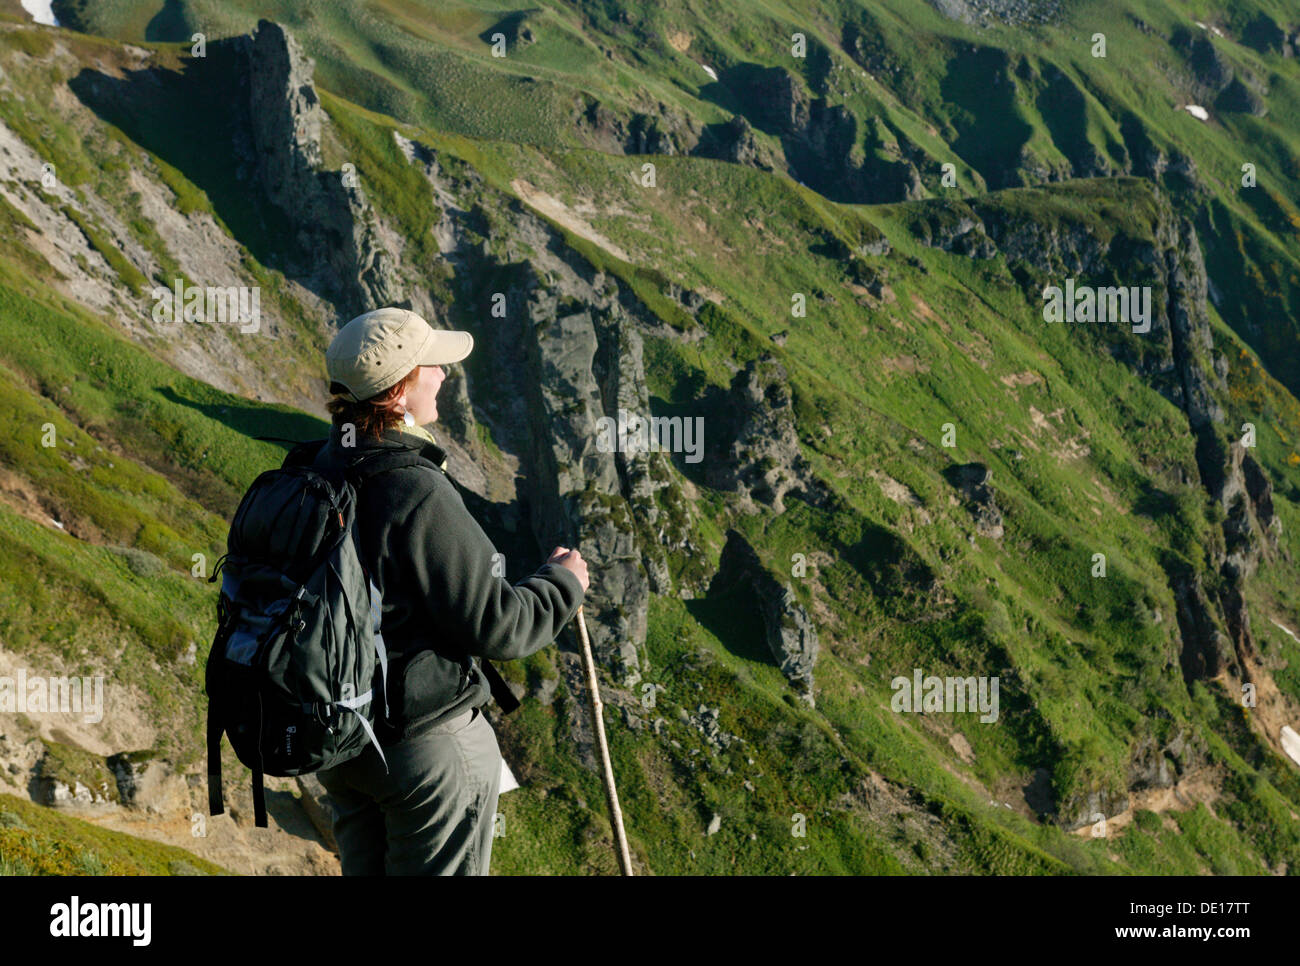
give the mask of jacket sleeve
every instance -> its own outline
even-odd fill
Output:
[[[430,493],[413,509],[404,528],[410,551],[411,578],[418,594],[422,594],[445,639],[471,655],[500,661],[526,657],[550,644],[574,615],[584,596],[580,580],[565,568],[547,563],[531,576],[514,585],[493,574],[494,547],[449,481],[439,479]]]

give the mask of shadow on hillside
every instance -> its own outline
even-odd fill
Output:
[[[937,585],[937,576],[906,540],[886,528],[863,520],[859,538],[851,542],[836,542],[833,553],[855,570],[867,581],[877,603],[884,613],[902,620],[936,619],[943,613],[942,608],[936,609],[933,598]]]
[[[722,433],[705,432],[706,427],[718,428],[725,412],[726,392],[717,386],[708,385],[700,389],[691,387],[698,394],[682,403],[673,403],[653,394],[648,397],[650,416],[662,419],[682,419],[681,448],[677,449],[661,449],[677,471],[698,487],[710,488],[710,467],[719,465],[728,459],[733,427],[722,426]],[[693,452],[686,452],[686,432],[689,427]],[[668,439],[671,444],[676,439],[670,431]]]
[[[766,641],[766,631],[756,593],[747,581],[741,581],[715,592],[718,581],[716,577],[706,597],[685,601],[686,608],[693,618],[718,639],[729,653],[746,660],[777,666]]]
[[[762,575],[762,565],[747,542],[736,531],[730,531],[716,572],[704,597],[686,601],[687,610],[702,626],[716,637],[731,654],[744,659],[778,666],[768,646],[766,624],[758,587],[772,582]]]
[[[773,95],[773,91],[779,90],[795,76],[785,68],[769,67],[757,63],[741,62],[722,71],[717,81],[701,86],[698,96],[733,114],[742,116],[756,129],[778,138],[790,133],[791,118],[788,111],[782,115],[782,101]]]
[[[1133,506],[1133,512],[1153,520],[1157,520],[1162,517],[1175,515],[1178,508],[1174,495],[1155,486],[1149,480],[1143,479],[1140,484],[1141,491]]]
[[[162,8],[155,14],[146,27],[145,40],[151,43],[186,43],[191,41],[194,28],[190,22],[182,0],[167,0]]]
[[[183,396],[170,386],[160,386],[157,390],[161,396],[171,402],[189,407],[247,437],[272,436],[299,442],[327,437],[330,427],[329,422],[302,412],[277,410],[267,405],[217,404],[203,402]],[[275,442],[287,451],[288,444]]]
[[[972,46],[966,49],[958,49],[948,62],[940,84],[940,91],[956,129],[957,136],[950,145],[953,151],[978,171],[991,189],[1013,187],[1020,183],[1021,150],[1029,143],[1033,131],[1018,100],[1011,62],[1006,52],[996,48]]]
[[[181,70],[158,67],[122,71],[120,75],[86,68],[69,80],[69,88],[90,110],[129,139],[180,172],[205,194],[218,218],[260,263],[295,275],[302,274],[291,264],[296,233],[285,214],[263,200],[254,178],[247,85],[240,68],[237,42],[218,40],[208,44],[205,57],[189,59]],[[183,207],[187,201],[201,205],[201,199],[178,199]]]

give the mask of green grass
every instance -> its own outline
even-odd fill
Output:
[[[192,3],[184,13],[213,37],[250,30],[259,12],[282,20],[314,58],[330,125],[325,168],[355,163],[364,195],[405,240],[408,265],[459,325],[485,325],[475,298],[519,277],[512,182],[522,177],[568,206],[629,256],[625,259],[553,222],[553,244],[578,270],[609,274],[631,313],[669,327],[646,339],[646,378],[655,412],[719,418],[736,368],[770,353],[787,369],[803,457],[833,497],[823,509],[791,497],[786,512],[748,515],[679,462],[659,505],[694,547],[668,556],[674,578],[697,581],[713,572],[728,528],[740,530],[783,581],[795,553],[817,562],[791,588],[821,629],[817,711],[798,704],[764,646],[754,600],[735,588],[652,600],[644,680],[664,688],[638,731],[610,709],[613,751],[634,847],[655,873],[1260,874],[1300,862],[1300,841],[1285,832],[1300,797],[1294,773],[1218,688],[1183,684],[1169,568],[1204,568],[1223,534],[1197,479],[1194,445],[1152,345],[1126,333],[1043,325],[1036,271],[942,252],[920,241],[967,216],[1041,226],[1099,250],[1098,275],[1165,288],[1145,254],[1183,216],[1195,223],[1219,297],[1209,310],[1215,348],[1229,360],[1228,428],[1254,421],[1288,549],[1300,528],[1300,371],[1292,359],[1300,288],[1300,142],[1293,121],[1300,99],[1294,64],[1230,40],[1214,41],[1237,70],[1269,77],[1271,112],[1265,119],[1219,113],[1205,126],[1172,106],[1190,99],[1185,62],[1161,35],[1204,11],[1192,3],[1127,5],[1156,31],[1149,36],[1112,4],[1078,3],[1062,27],[971,29],[909,2],[731,5],[704,16],[675,0],[623,19],[624,4],[542,4],[523,15],[473,3]],[[0,259],[0,402],[3,455],[83,539],[0,509],[0,574],[19,591],[0,613],[5,645],[94,663],[107,639],[126,643],[122,665],[176,725],[177,754],[197,749],[197,671],[178,658],[209,629],[211,588],[187,576],[192,553],[216,554],[241,489],[280,454],[249,435],[318,436],[318,419],[230,396],[186,377],[32,279],[35,255],[21,244]],[[90,138],[61,119],[45,89],[62,78],[34,30],[4,33],[9,58],[39,58],[0,117],[72,183],[110,200],[168,272],[163,245],[118,181],[134,159],[146,159],[186,213],[209,214],[248,251],[246,265],[285,313],[294,340],[265,365],[285,369],[319,349],[321,335],[275,271],[283,226],[248,203],[225,158],[234,136],[225,116],[199,138],[231,80],[167,44],[157,48],[163,82],[139,102],[83,94],[97,116]],[[641,110],[709,124],[757,108],[740,87],[708,84],[699,61],[723,71],[790,68],[803,90],[855,115],[855,156],[915,161],[928,198],[874,207],[837,204],[783,174],[683,156],[631,157],[591,150],[573,117],[594,99],[625,119]],[[564,690],[552,708],[533,702],[500,725],[502,744],[526,787],[502,800],[506,831],[493,850],[496,872],[613,873],[598,776],[578,765],[563,724]],[[1115,839],[1089,840],[1003,807],[1043,768],[1059,803],[1076,815],[1095,792],[1123,793],[1134,749],[1183,730],[1203,736],[1222,784],[1215,802],[1160,817],[1144,811]],[[997,675],[1003,685],[996,727],[957,714],[893,715],[888,682],[917,666],[928,674]],[[440,259],[431,234],[441,213],[423,173],[400,154],[393,131],[428,145],[470,217],[473,260],[457,269]],[[945,471],[970,460],[988,464],[1006,532],[1000,542],[978,536]],[[1248,587],[1256,633],[1297,606],[1295,561],[1276,554]],[[139,42],[189,24],[150,24],[141,4],[74,5],[79,26]],[[1196,160],[1197,190],[1171,168],[1155,183],[1133,177],[1071,180],[1075,167],[1120,168],[1155,150]],[[716,754],[684,720],[703,704],[719,708],[723,730],[744,739]],[[1300,701],[1294,642],[1268,634],[1279,688]],[[95,220],[67,211],[126,286],[139,285]],[[523,23],[539,41],[494,60],[483,35]],[[900,793],[896,812],[871,807],[863,787],[878,778]],[[1259,167],[1261,191],[1238,188],[1244,144]],[[785,40],[794,29],[808,33],[814,56],[793,64]],[[904,507],[884,494],[880,473],[907,487],[921,505]],[[631,526],[623,500],[596,494],[601,516]],[[696,315],[672,298],[672,285],[708,296]],[[1109,57],[1092,58],[1080,38],[1105,30]],[[947,737],[960,731],[974,761],[955,759]],[[0,205],[0,219],[21,237],[23,217]],[[846,51],[842,30],[851,20],[864,43]],[[941,186],[942,163],[955,164],[958,188]],[[638,180],[645,161],[657,166],[653,189]],[[54,424],[58,446],[38,445],[45,423]],[[668,43],[677,29],[691,35],[685,54]],[[1108,558],[1104,579],[1089,572],[1094,553]],[[1045,176],[1065,181],[990,193]],[[535,657],[532,672],[554,676],[548,657]],[[885,236],[889,255],[860,253]]]
[[[282,448],[250,439],[255,432],[301,438],[324,433],[324,422],[284,408],[256,406],[181,374],[83,310],[43,290],[38,299],[17,291],[23,283],[7,261],[0,260],[0,408],[4,415],[0,446],[6,465],[18,467],[45,509],[37,523],[0,506],[0,570],[10,591],[0,604],[0,638],[8,650],[88,668],[112,665],[119,685],[130,681],[150,701],[157,721],[177,724],[164,732],[169,751],[182,761],[197,758],[198,708],[193,702],[202,665],[181,660],[192,647],[201,663],[212,632],[214,587],[193,577],[201,554],[205,576],[225,549],[226,524],[245,488],[259,472],[278,463]],[[49,523],[54,513],[67,532],[60,532]]]
[[[818,575],[832,610],[851,627],[886,625],[873,634],[890,643],[884,667],[821,666],[881,698],[889,678],[919,665],[936,674],[1011,667],[1002,699],[1009,705],[1002,729],[962,728],[976,752],[978,778],[991,783],[1047,766],[1059,800],[1080,807],[1094,791],[1122,792],[1134,734],[1167,720],[1198,721],[1179,677],[1168,673],[1172,603],[1160,563],[1167,546],[1203,566],[1204,547],[1214,538],[1202,493],[1166,478],[1194,463],[1181,412],[1119,368],[1097,366],[1098,340],[1044,327],[1000,258],[987,265],[909,244],[909,222],[932,202],[871,210],[870,217],[895,240],[896,254],[875,262],[887,268],[894,301],[865,308],[826,283],[836,259],[780,243],[790,237],[844,237],[861,212],[805,202],[803,192],[781,191],[775,179],[706,162],[660,159],[660,195],[647,229],[613,217],[592,222],[616,242],[659,264],[664,275],[721,289],[722,307],[706,307],[699,319],[710,336],[700,343],[648,340],[647,375],[653,394],[676,413],[709,412],[708,387],[726,385],[728,366],[752,357],[772,331],[790,331],[784,351],[810,460],[841,492],[852,514],[896,524],[902,515],[864,475],[877,466],[909,484],[934,515],[950,490],[940,473],[947,462],[980,459],[995,467],[995,491],[1007,518],[1004,548],[962,550],[963,509],[888,550],[885,560],[908,554],[942,576],[968,615],[912,627],[920,600],[897,596],[916,579],[904,570],[894,576],[854,550],[871,539],[841,536],[798,507],[752,536],[778,560],[801,548],[830,551],[833,563]],[[980,202],[981,211],[1075,226],[1120,249],[1151,241],[1158,220],[1167,217],[1153,193],[1135,178],[1000,193]],[[989,820],[952,815],[947,834],[962,845],[965,868],[1095,871],[1109,867],[1071,837],[1029,826],[1004,841]],[[539,186],[558,198],[595,197],[599,205],[632,208],[641,189],[625,178],[626,160],[574,152],[549,155],[553,168],[535,166],[527,149],[490,145],[506,170],[527,165]],[[911,787],[944,789],[975,816],[986,803],[966,799],[930,756],[917,753],[918,735],[882,759],[896,729],[866,727],[859,705],[828,696],[822,709],[864,761]],[[937,444],[939,427],[950,420],[960,426],[958,451],[919,458],[900,445],[911,436]],[[882,370],[879,361],[910,356],[928,362],[931,371],[907,378]],[[1276,447],[1263,454],[1281,487],[1296,473]],[[807,320],[787,316],[791,290],[812,294]],[[1025,371],[1038,372],[1041,381],[1011,393],[1000,377]],[[1110,560],[1106,579],[1090,577],[1091,554],[1101,551]],[[1053,454],[1071,438],[1087,441],[1081,459]],[[763,212],[757,244],[735,228]],[[1041,413],[1061,413],[1044,426],[1029,417],[1030,403]],[[670,253],[652,245],[663,236],[681,241]],[[1011,443],[1028,456],[1019,462],[1005,455]],[[695,235],[715,239],[708,249],[690,244]],[[784,682],[769,668],[769,686],[779,693]],[[997,583],[997,598],[984,593],[984,580]],[[1157,607],[1166,616],[1161,626],[1150,621]],[[775,271],[769,260],[775,250],[784,255]],[[1257,829],[1248,848],[1264,847]],[[947,562],[960,552],[964,570]]]
[[[156,843],[99,827],[56,810],[39,806],[10,795],[0,795],[0,875],[13,876],[42,875],[102,876],[175,875],[227,875],[225,870],[180,848]]]
[[[147,281],[143,274],[132,265],[122,253],[119,247],[106,237],[101,230],[93,225],[88,217],[75,207],[65,205],[61,207],[62,213],[75,223],[90,244],[104,259],[123,285],[137,298],[142,296]]]

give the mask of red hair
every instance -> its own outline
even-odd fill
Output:
[[[330,391],[336,394],[326,405],[335,426],[342,426],[350,423],[354,425],[358,434],[376,439],[381,439],[384,430],[403,423],[403,415],[399,410],[398,399],[417,378],[418,366],[393,386],[374,396],[356,403],[347,397],[346,392],[340,384],[331,382]]]

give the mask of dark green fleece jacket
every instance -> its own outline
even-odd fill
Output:
[[[411,735],[490,700],[489,686],[475,657],[496,660],[522,659],[551,643],[583,602],[580,580],[563,566],[546,564],[515,586],[493,574],[494,546],[466,508],[460,494],[444,470],[421,465],[394,469],[367,480],[359,490],[356,524],[361,560],[376,580],[382,595],[382,636],[390,654],[389,703],[393,711],[393,724],[380,732],[388,743]],[[381,449],[411,449],[441,468],[445,465],[446,453],[430,440],[396,428],[386,431],[382,440],[356,438],[354,447],[343,447],[337,426],[315,459],[317,467],[344,465]]]

